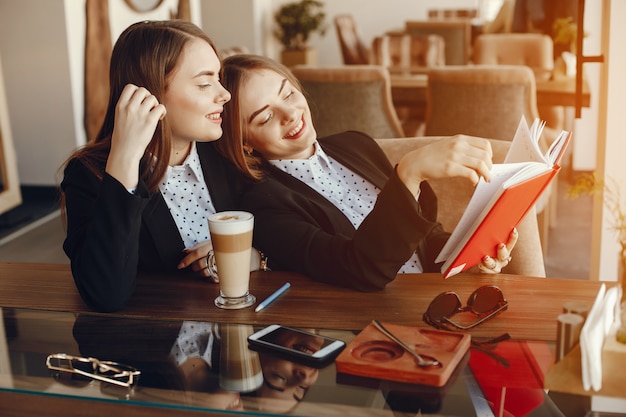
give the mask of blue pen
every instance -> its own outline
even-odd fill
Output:
[[[290,283],[288,282],[281,287],[258,305],[255,310],[255,312],[258,312],[262,310],[268,306],[272,303],[289,288],[290,288]]]

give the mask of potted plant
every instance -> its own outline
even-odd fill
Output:
[[[555,19],[552,26],[553,34],[553,41],[555,49],[555,54],[557,57],[557,61],[562,60],[565,67],[565,74],[569,76],[574,76],[576,69],[576,56],[577,34],[578,25],[574,21],[572,17],[559,18]],[[588,36],[585,32],[582,36]]]
[[[571,16],[569,17],[559,18],[555,19],[552,26],[553,32],[553,41],[556,46],[560,46],[564,50],[575,53],[576,49],[577,29],[577,25]]]
[[[322,11],[323,3],[316,0],[300,0],[302,1],[284,4],[276,13],[274,17],[278,27],[273,33],[283,46],[281,57],[283,64],[290,66],[302,63],[315,64],[315,50],[307,46],[310,35],[317,32],[324,36],[326,29],[325,20],[326,14]]]

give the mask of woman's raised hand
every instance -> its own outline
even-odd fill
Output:
[[[128,188],[136,187],[138,183],[138,171],[139,163],[148,145],[152,139],[158,123],[166,114],[165,106],[159,103],[156,97],[146,89],[129,83],[123,90],[117,103],[111,143],[111,150],[107,164],[106,171]]]
[[[486,139],[462,135],[457,135],[452,137],[441,139],[407,153],[399,162],[397,168],[398,176],[414,195],[418,193],[420,181],[431,179],[454,177],[466,177],[475,185],[482,176],[486,181],[490,181],[490,172],[492,164],[492,151],[490,142]]]

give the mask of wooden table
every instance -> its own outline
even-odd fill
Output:
[[[575,107],[575,77],[557,76],[548,80],[539,80],[536,82],[537,94],[537,104],[544,106],[556,106]],[[590,107],[590,94],[588,82],[583,77],[582,106],[587,108]]]
[[[382,291],[367,293],[336,287],[313,281],[301,275],[282,272],[253,272],[251,280],[251,292],[260,302],[288,280],[292,285],[288,292],[262,312],[255,313],[253,307],[240,310],[223,310],[214,306],[213,301],[218,294],[218,286],[194,278],[162,275],[142,276],[129,306],[114,314],[131,317],[148,318],[152,317],[182,320],[206,320],[227,323],[267,324],[276,323],[304,327],[351,330],[361,330],[374,319],[405,325],[427,327],[421,317],[435,296],[444,291],[455,291],[464,303],[474,290],[483,285],[496,285],[500,287],[509,303],[508,310],[470,331],[473,336],[493,337],[508,332],[514,339],[549,341],[556,341],[556,316],[561,313],[564,303],[571,301],[582,302],[591,307],[601,283],[581,280],[535,278],[511,275],[463,274],[444,280],[440,274],[400,275]],[[77,291],[68,265],[0,263],[0,306],[74,312],[90,312],[89,308],[82,302]],[[471,318],[459,316],[460,320]]]
[[[412,73],[410,70],[406,72],[390,72],[390,79],[394,104],[406,106],[411,104],[424,105],[424,101],[428,84],[428,75],[424,73]],[[573,107],[575,104],[575,77],[558,76],[551,79],[536,81],[537,99],[537,104],[543,106],[564,106]],[[583,107],[590,107],[590,95],[589,86],[587,82],[583,79],[583,99],[582,103]]]
[[[327,329],[361,330],[375,318],[385,322],[423,327],[422,315],[433,298],[442,291],[456,291],[464,302],[475,289],[483,285],[499,285],[509,303],[508,309],[470,332],[474,336],[492,337],[507,332],[517,339],[555,342],[556,336],[556,318],[565,302],[574,301],[591,305],[602,283],[589,281],[541,278],[508,275],[460,274],[445,281],[440,274],[400,275],[381,292],[366,293],[325,285],[296,274],[280,272],[253,272],[250,291],[261,301],[285,282],[292,283],[290,290],[264,311],[255,314],[253,307],[240,310],[220,310],[212,302],[218,294],[218,286],[195,278],[163,275],[140,276],[136,292],[127,308],[112,314],[98,313],[107,316],[205,321],[262,325],[277,323],[294,326]],[[63,311],[76,313],[91,312],[79,297],[68,265],[0,263],[0,306],[50,311]],[[117,414],[143,416],[198,416],[196,411],[148,407],[125,402],[98,401],[51,395],[37,395],[0,389],[0,413],[4,416],[41,415],[79,417],[89,408],[90,415],[105,416]],[[472,319],[459,314],[459,322]]]

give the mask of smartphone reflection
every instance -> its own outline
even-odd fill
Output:
[[[267,335],[267,338],[270,342],[289,349],[311,355],[320,350],[324,344],[324,338],[316,334],[314,329],[306,329],[302,332],[295,332],[285,328],[279,328],[279,329]]]
[[[263,377],[263,384],[254,394],[247,397],[255,397],[256,401],[247,400],[245,396],[243,400],[247,405],[246,409],[255,409],[260,411],[285,413],[294,409],[299,402],[303,400],[310,387],[316,383],[319,375],[319,369],[307,366],[271,352],[261,351],[259,355]],[[324,339],[316,334],[314,329],[306,329],[310,333],[279,332],[272,338],[272,342],[287,348],[309,354],[313,354],[321,349],[324,344]]]

